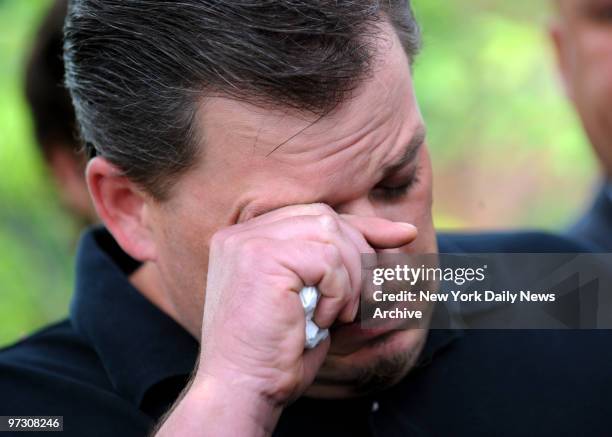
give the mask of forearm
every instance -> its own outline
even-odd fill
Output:
[[[223,384],[209,379],[191,384],[184,396],[180,399],[155,433],[155,437],[166,437],[179,435],[188,437],[203,436],[228,436],[262,437],[271,435],[281,413],[281,407],[277,406],[257,395],[252,393],[236,384]]]

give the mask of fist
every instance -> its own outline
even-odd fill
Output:
[[[410,225],[371,217],[341,216],[328,206],[321,204],[288,206],[224,229],[214,235],[211,242],[203,319],[200,363],[195,378],[210,378],[241,390],[277,405],[283,405],[298,397],[312,382],[327,353],[329,338],[312,350],[304,350],[305,332],[305,317],[298,293],[305,285],[316,285],[322,294],[312,320],[324,330],[334,323],[351,323],[358,312],[361,286],[361,253],[371,253],[377,248],[391,248],[409,244],[416,236],[416,229]]]

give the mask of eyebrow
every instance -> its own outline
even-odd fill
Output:
[[[399,160],[391,164],[387,165],[383,168],[383,173],[385,177],[395,172],[414,160],[419,152],[422,145],[424,144],[426,136],[426,130],[424,125],[419,125],[415,131],[411,139],[406,146]]]

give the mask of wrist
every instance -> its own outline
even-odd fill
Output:
[[[216,422],[215,429],[222,430],[233,430],[226,435],[265,436],[271,435],[276,425],[282,411],[282,406],[274,402],[263,394],[256,387],[239,377],[221,379],[210,375],[197,375],[185,396],[196,411],[206,410],[210,426],[211,421]]]
[[[156,437],[180,435],[188,437],[203,436],[228,437],[237,435],[253,437],[263,437],[271,435],[276,425],[282,411],[282,407],[271,402],[257,393],[247,388],[242,388],[234,381],[227,382],[208,376],[197,375],[187,390],[171,412],[156,434]]]

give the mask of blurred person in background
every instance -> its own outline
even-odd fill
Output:
[[[69,94],[63,84],[64,68],[62,56],[63,24],[67,8],[67,0],[58,0],[53,4],[38,30],[27,65],[25,85],[25,93],[32,115],[37,143],[56,184],[62,202],[82,226],[97,222],[97,216],[89,195],[84,175],[86,160],[84,155],[79,151],[80,147],[76,135],[77,130],[74,111]]]
[[[612,0],[555,0],[557,13],[550,30],[555,47],[562,80],[567,94],[579,115],[587,135],[600,162],[603,175],[602,185],[592,204],[584,216],[579,219],[569,230],[571,235],[595,244],[606,250],[612,249]]]

